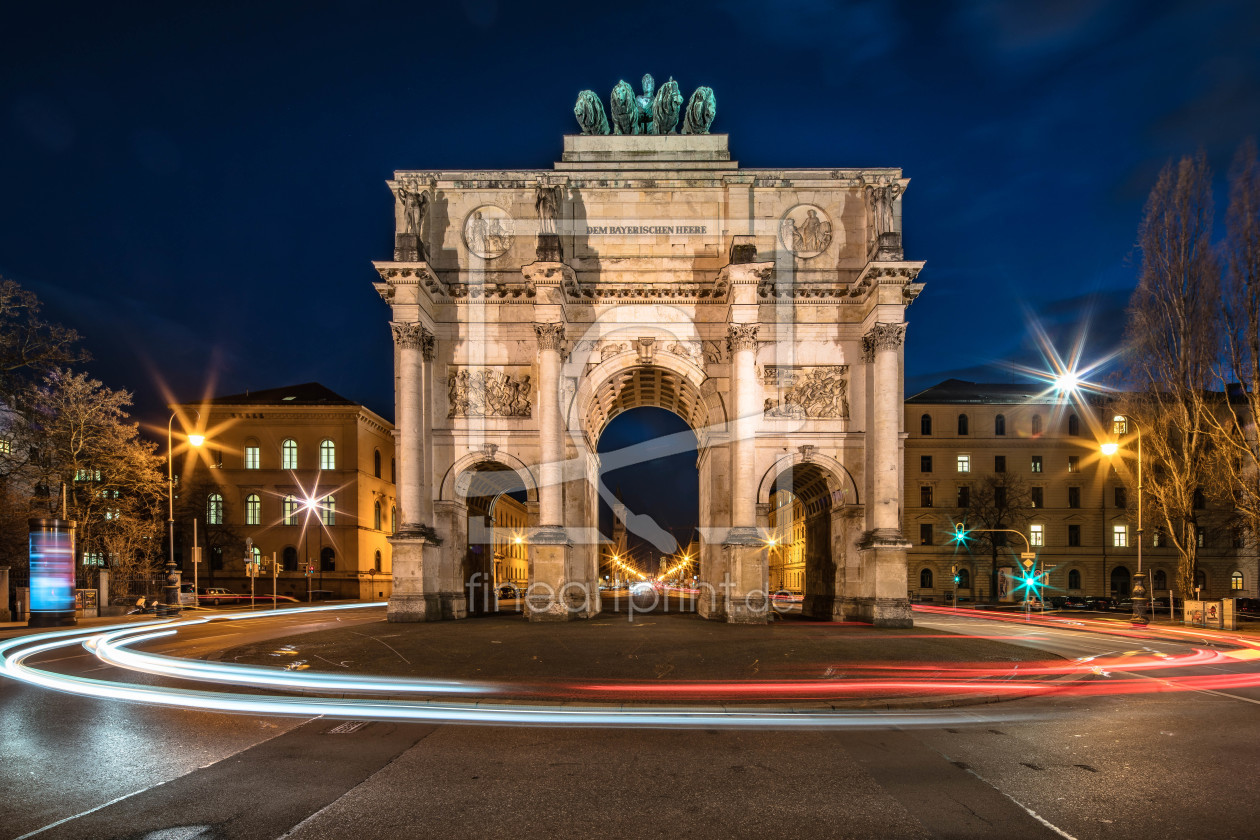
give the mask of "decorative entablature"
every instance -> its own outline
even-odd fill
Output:
[[[925,264],[921,262],[875,262],[869,263],[852,286],[848,293],[851,298],[862,300],[868,299],[877,286],[897,286],[901,288],[903,302],[908,305],[922,292],[923,284],[914,282]]]
[[[440,294],[447,294],[445,285],[425,262],[396,262],[374,261],[373,265],[383,282],[373,285],[386,303],[393,304],[397,285],[404,283],[416,285],[427,290],[431,297]]]

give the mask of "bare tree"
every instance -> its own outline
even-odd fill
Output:
[[[1239,525],[1249,532],[1253,543],[1260,533],[1260,446],[1256,423],[1260,413],[1260,172],[1255,141],[1249,139],[1239,150],[1230,173],[1230,196],[1224,254],[1226,264],[1222,282],[1221,317],[1225,326],[1225,351],[1217,372],[1218,384],[1226,396],[1222,409],[1210,416],[1214,431],[1216,479],[1210,485],[1217,500],[1233,508]]]
[[[22,374],[44,375],[59,367],[86,359],[86,353],[75,346],[80,337],[74,330],[44,320],[41,315],[42,304],[37,296],[13,281],[0,278],[0,397],[11,398],[18,389],[18,383]]]
[[[1221,345],[1216,328],[1220,291],[1218,263],[1212,244],[1213,204],[1210,170],[1202,153],[1165,166],[1150,194],[1138,235],[1143,266],[1128,312],[1126,379],[1131,390],[1120,399],[1120,409],[1137,423],[1147,463],[1144,467],[1143,502],[1148,516],[1178,552],[1177,586],[1182,593],[1192,592],[1197,558],[1198,506],[1196,497],[1207,483],[1211,458],[1210,431],[1215,365]],[[1133,486],[1136,470],[1129,470],[1125,481]]]
[[[973,534],[977,550],[989,552],[991,559],[989,600],[996,603],[998,590],[998,557],[1006,548],[1009,534],[1003,533],[1003,529],[1018,530],[1027,523],[1034,509],[1031,491],[1027,483],[1017,475],[1005,473],[983,476],[968,487],[967,498],[959,508],[959,519],[966,529]]]
[[[118,593],[125,593],[141,582],[147,584],[159,574],[162,554],[162,527],[156,518],[131,516],[112,519],[100,524],[95,540],[103,549],[114,577]]]

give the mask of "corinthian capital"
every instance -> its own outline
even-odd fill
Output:
[[[422,348],[422,337],[426,331],[420,323],[410,322],[391,322],[391,327],[395,343],[401,348],[414,350]]]
[[[534,324],[540,350],[562,350],[565,338],[565,326],[560,323],[546,323],[542,324]]]
[[[865,353],[873,357],[874,353],[880,350],[895,350],[903,346],[906,324],[877,323],[863,336],[863,346]]]
[[[757,343],[758,324],[732,324],[728,326],[727,347],[729,354],[741,350],[756,349]]]

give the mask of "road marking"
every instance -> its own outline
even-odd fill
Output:
[[[107,807],[167,783],[163,781],[139,790],[123,795],[77,814],[59,820],[15,838],[15,840],[26,840],[51,829],[93,813]]]
[[[1016,799],[999,788],[988,780],[978,774],[969,765],[962,768],[962,769],[993,789],[1020,808],[1040,823],[1066,840],[1079,840],[1075,836],[1059,828]],[[938,753],[944,758],[957,766],[959,762],[954,762],[942,753]]]
[[[1226,651],[1223,655],[1236,659],[1243,660],[1250,660],[1260,658],[1260,650],[1252,649],[1244,649],[1235,651]]]

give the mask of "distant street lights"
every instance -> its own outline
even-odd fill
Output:
[[[1140,428],[1130,417],[1123,415],[1114,415],[1112,433],[1117,437],[1127,434],[1128,427],[1131,423],[1137,439],[1137,503],[1136,530],[1137,552],[1137,572],[1133,579],[1131,599],[1133,608],[1131,622],[1135,625],[1144,626],[1148,623],[1146,605],[1148,594],[1142,569],[1142,537],[1143,531],[1142,508],[1142,449]],[[1119,449],[1118,439],[1101,444],[1101,451],[1108,456],[1114,455]]]
[[[165,581],[162,614],[173,615],[179,612],[180,575],[175,564],[175,530],[173,510],[174,489],[173,480],[173,422],[179,412],[173,412],[168,422],[168,535],[169,549]],[[200,447],[205,442],[205,436],[200,434],[186,435],[187,442],[194,447]],[[199,412],[192,410],[199,421]]]

